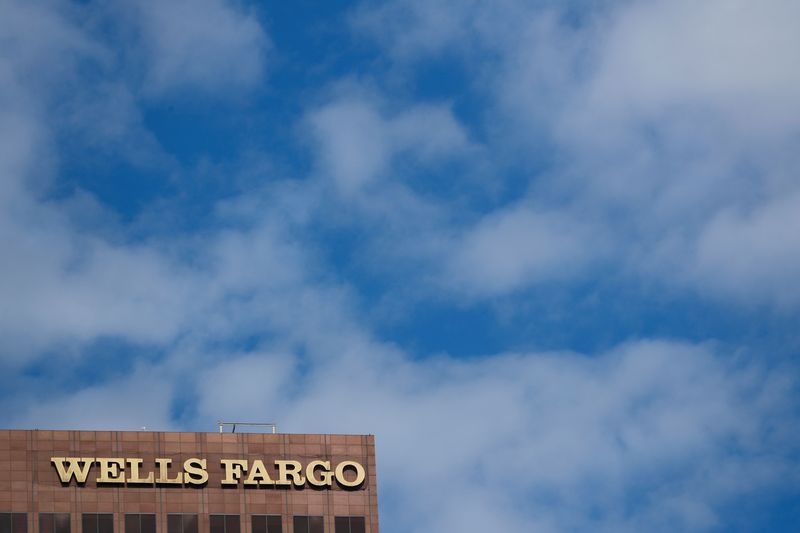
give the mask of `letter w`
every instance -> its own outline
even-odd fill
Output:
[[[69,483],[73,475],[78,483],[85,483],[92,464],[96,458],[74,458],[52,457],[51,461],[55,466],[62,483]],[[65,461],[69,464],[65,470],[64,464]]]

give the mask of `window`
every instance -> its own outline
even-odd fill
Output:
[[[114,533],[113,522],[113,514],[109,513],[82,513],[82,533]]]
[[[275,515],[252,515],[252,533],[282,533],[282,525],[281,516]]]
[[[338,516],[334,518],[335,528],[335,533],[365,533],[365,518],[361,516],[350,516],[340,517]]]
[[[0,533],[27,533],[27,513],[0,513]]]
[[[240,519],[239,515],[210,515],[210,533],[240,533]]]
[[[156,533],[156,525],[155,514],[125,514],[125,533]]]
[[[70,533],[70,515],[67,513],[41,513],[39,516],[39,533]]]
[[[324,533],[323,516],[294,516],[294,533]]]
[[[198,533],[198,519],[196,514],[168,514],[167,521],[168,529],[168,533]]]

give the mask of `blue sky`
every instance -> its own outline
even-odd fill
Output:
[[[792,531],[800,521],[800,402],[796,356],[800,350],[800,72],[797,68],[799,5],[791,1],[634,1],[602,2],[398,0],[394,2],[66,1],[0,1],[0,397],[3,427],[213,430],[217,419],[275,420],[283,431],[375,433],[378,445],[382,529],[387,532],[516,531]]]

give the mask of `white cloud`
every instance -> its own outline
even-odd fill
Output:
[[[412,154],[419,165],[434,164],[438,161],[464,153],[470,146],[464,131],[448,107],[439,105],[414,105],[394,113],[385,112],[367,97],[346,97],[340,97],[310,113],[308,120],[319,153],[318,157],[323,175],[332,177],[338,189],[345,194],[353,194],[371,185],[375,181],[385,177],[394,159],[406,153]]]
[[[606,34],[596,71],[589,85],[588,107],[592,113],[604,113],[638,121],[662,117],[681,110],[682,106],[716,110],[745,134],[749,130],[757,136],[776,128],[780,131],[800,125],[800,74],[792,68],[794,53],[800,46],[800,39],[792,23],[800,14],[800,7],[794,2],[782,0],[754,3],[738,1],[687,2],[640,2],[620,11]]]
[[[332,176],[339,189],[346,192],[355,191],[372,181],[384,168],[390,155],[389,139],[383,121],[376,111],[369,106],[358,102],[340,102],[327,106],[311,115],[310,121],[321,152],[320,156],[326,172]]]
[[[282,431],[376,433],[384,530],[391,531],[436,531],[458,526],[463,532],[480,531],[492,524],[515,530],[534,524],[538,530],[659,531],[667,529],[702,530],[730,523],[722,509],[734,501],[791,485],[800,475],[787,459],[796,445],[798,430],[790,392],[797,385],[788,374],[769,373],[705,346],[663,341],[634,341],[601,354],[545,353],[502,354],[464,361],[446,357],[418,359],[372,339],[357,326],[346,302],[330,298],[325,288],[304,285],[277,302],[267,302],[267,293],[241,303],[241,312],[272,325],[273,334],[258,349],[231,354],[210,351],[203,343],[204,333],[220,338],[214,330],[196,331],[192,344],[173,352],[157,365],[135,369],[130,376],[62,395],[34,406],[21,406],[13,420],[16,425],[36,426],[172,428],[169,414],[180,389],[197,395],[197,413],[190,426],[205,430],[222,415],[277,421]],[[273,321],[282,312],[285,322]]]
[[[796,282],[800,266],[800,197],[796,196],[778,199],[767,205],[760,205],[749,213],[736,212],[731,210],[719,213],[703,230],[697,242],[696,257],[689,275],[695,275],[699,283],[710,290],[731,294],[745,301],[773,301],[782,306],[793,306],[800,300],[800,288]]]
[[[189,265],[174,252],[181,243],[159,240],[130,241],[113,214],[83,190],[69,195],[52,187],[62,157],[73,155],[59,153],[61,135],[94,151],[106,149],[138,166],[146,166],[168,176],[175,167],[146,128],[131,88],[115,76],[115,57],[80,15],[103,18],[120,12],[92,6],[54,6],[44,3],[6,2],[0,32],[6,44],[0,52],[0,130],[6,140],[0,148],[0,204],[0,243],[4,259],[0,264],[0,293],[5,303],[0,310],[0,358],[6,364],[21,365],[54,346],[71,346],[110,336],[136,343],[169,344],[205,306],[226,291],[235,291],[233,283],[244,283],[234,266],[237,248],[225,234],[217,235],[208,255],[210,269]],[[174,89],[180,77],[188,84],[210,84],[210,88],[255,82],[260,73],[265,36],[253,17],[223,2],[209,2],[204,11],[198,4],[157,2],[140,4],[151,45],[157,47],[152,66],[158,90]],[[256,234],[245,247],[256,256],[256,266],[263,266],[269,251]],[[87,84],[81,73],[88,64],[106,76],[100,82]],[[223,291],[205,290],[211,271],[219,275]],[[259,275],[278,277],[276,253],[269,270]],[[264,232],[265,242],[280,243]],[[280,265],[281,272],[291,271],[291,266]]]
[[[475,36],[494,41],[498,44],[508,44],[505,38],[513,39],[530,14],[532,3],[513,0],[497,0],[490,2],[478,0],[402,0],[390,2],[363,3],[351,16],[351,24],[358,31],[367,33],[381,43],[394,59],[415,62],[421,59],[440,56],[444,52],[454,52],[465,55],[481,50],[486,42],[476,42]],[[545,7],[540,4],[534,7]]]
[[[531,175],[527,203],[549,206],[548,214],[566,228],[592,227],[594,231],[568,231],[564,242],[551,238],[547,262],[505,245],[511,232],[497,230],[498,243],[489,237],[492,226],[509,228],[514,206],[500,205],[475,224],[476,231],[462,233],[464,255],[481,254],[481,247],[508,262],[495,261],[496,282],[462,284],[465,291],[484,296],[539,283],[551,277],[533,274],[543,266],[575,264],[575,250],[596,250],[598,233],[607,237],[602,243],[616,253],[618,269],[634,279],[690,289],[716,298],[769,303],[795,309],[800,302],[797,292],[776,289],[792,285],[797,243],[774,229],[757,235],[740,224],[725,224],[732,240],[739,230],[752,246],[735,261],[715,260],[732,254],[710,245],[731,213],[764,213],[799,193],[797,133],[800,129],[800,76],[794,62],[800,39],[791,22],[798,18],[798,5],[792,1],[628,2],[566,7],[555,3],[504,2],[500,7],[479,2],[462,3],[405,1],[366,6],[357,12],[354,26],[373,35],[400,66],[415,65],[433,59],[462,60],[488,104],[481,128],[491,131],[489,151],[507,154],[516,165],[539,165],[552,151],[554,164]],[[543,223],[517,224],[514,242],[535,242],[559,232],[542,230]],[[449,272],[450,256],[430,255],[436,267]],[[484,171],[497,181],[505,171],[505,162]],[[578,281],[590,270],[570,269],[562,274]],[[458,233],[445,226],[440,233]]]
[[[198,394],[194,427],[203,430],[222,415],[276,420],[283,431],[366,432],[377,434],[380,490],[392,503],[382,508],[384,529],[391,531],[436,531],[456,527],[465,532],[496,526],[522,531],[533,523],[539,530],[660,531],[667,525],[696,531],[727,522],[720,508],[733,500],[768,491],[799,476],[785,458],[798,432],[789,401],[792,382],[724,358],[709,347],[657,341],[632,343],[592,356],[564,353],[501,354],[465,362],[445,357],[419,360],[373,339],[357,323],[347,299],[333,287],[311,281],[314,274],[301,250],[279,240],[269,227],[256,226],[247,232],[223,234],[211,248],[209,276],[191,285],[194,296],[183,303],[196,306],[182,344],[157,366],[137,369],[128,377],[82,389],[18,411],[14,423],[32,426],[171,428],[170,411],[179,388]],[[260,348],[231,355],[211,350],[204,344],[248,331],[268,333]],[[101,262],[98,273],[116,273]],[[145,278],[158,281],[162,277],[149,272]],[[143,300],[157,304],[150,293]]]
[[[267,354],[259,353],[249,353],[241,357],[228,355],[224,358],[227,362],[217,364],[210,368],[202,370],[196,378],[200,387],[205,391],[201,396],[197,409],[214,420],[246,420],[259,422],[272,421],[272,407],[280,403],[282,398],[294,382],[300,378],[291,356],[284,353]],[[247,399],[246,407],[241,401],[242,396]],[[231,394],[235,390],[240,394]]]
[[[526,206],[515,206],[504,210],[495,212],[481,219],[478,224],[456,239],[452,249],[447,252],[448,262],[445,272],[445,282],[463,291],[492,294],[505,293],[537,283],[570,279],[608,253],[603,237],[590,227],[559,212],[541,212]]]
[[[145,247],[128,247],[86,234],[75,228],[68,215],[67,202],[42,201],[51,191],[50,184],[60,156],[55,150],[56,122],[64,125],[52,102],[67,106],[73,101],[67,96],[58,99],[54,94],[56,87],[67,92],[76,82],[75,66],[83,59],[93,61],[105,57],[105,50],[83,34],[65,15],[35,3],[8,3],[0,28],[7,44],[0,53],[0,118],[0,131],[6,141],[0,149],[0,168],[2,175],[0,189],[0,244],[3,260],[0,264],[0,291],[4,304],[0,309],[0,343],[3,362],[20,363],[57,340],[74,339],[85,341],[103,334],[135,336],[145,341],[165,338],[175,320],[163,320],[171,314],[173,293],[163,290],[165,286],[179,288],[169,274],[170,266],[157,257],[158,253]],[[135,138],[120,131],[130,131],[127,117],[112,137]]]
[[[569,172],[581,177],[574,184],[576,195],[601,214],[596,223],[610,225],[609,208],[630,217],[616,233],[628,240],[625,264],[671,285],[682,285],[717,298],[797,308],[800,294],[791,290],[800,245],[788,229],[795,222],[787,205],[798,193],[796,136],[800,126],[800,81],[791,51],[800,47],[800,40],[788,21],[798,17],[798,5],[780,0],[755,4],[744,2],[667,2],[637,3],[616,11],[607,27],[597,34],[596,60],[584,82],[576,79],[572,92],[554,126],[556,135],[574,162]],[[743,219],[741,213],[754,213]]]
[[[318,358],[301,373],[288,371],[299,359],[255,354],[219,363],[209,371],[220,379],[218,388],[198,387],[202,397],[199,421],[210,419],[223,409],[277,419],[283,431],[374,432],[377,436],[380,489],[394,504],[385,508],[384,525],[394,531],[436,531],[458,526],[463,531],[482,531],[485,524],[505,524],[513,530],[531,522],[543,530],[658,531],[678,526],[684,530],[702,530],[727,521],[720,508],[734,499],[772,488],[799,473],[778,455],[762,457],[760,449],[788,450],[798,429],[793,421],[771,442],[767,429],[785,414],[788,383],[756,370],[734,366],[707,347],[657,341],[632,343],[593,357],[570,354],[499,355],[469,362],[444,358],[413,362],[402,354],[357,336],[340,358]],[[263,387],[247,386],[263,380]]]
[[[27,409],[14,415],[13,420],[17,427],[59,429],[107,430],[111,428],[122,430],[139,430],[145,427],[151,430],[165,431],[172,429],[170,413],[170,403],[176,388],[176,382],[167,378],[158,368],[143,367],[132,371],[130,375],[83,388],[73,393],[57,397],[51,400],[41,400]]]
[[[177,333],[186,303],[191,276],[183,275],[156,252],[147,248],[113,246],[102,241],[61,229],[57,223],[70,224],[64,219],[38,210],[39,215],[50,223],[31,231],[5,219],[0,230],[0,241],[7,259],[0,268],[0,288],[5,300],[14,302],[14,306],[4,306],[0,316],[0,329],[2,333],[3,359],[26,360],[39,351],[61,341],[89,341],[103,335],[118,336],[144,342],[165,342]]]
[[[252,88],[262,81],[267,55],[270,45],[268,37],[253,13],[228,0],[204,0],[200,1],[178,0],[163,1],[153,0],[140,0],[134,4],[134,16],[138,18],[142,41],[140,45],[147,52],[144,91],[150,95],[159,95],[178,89],[192,88],[213,93],[233,89]]]

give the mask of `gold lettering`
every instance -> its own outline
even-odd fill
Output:
[[[244,482],[245,485],[274,485],[275,483],[270,477],[268,472],[262,460],[255,460],[252,464],[247,478]]]
[[[51,461],[55,466],[60,479],[62,483],[69,483],[73,476],[77,483],[85,483],[90,469],[96,459],[86,457],[80,458],[68,457],[70,458],[58,457],[51,457]],[[68,465],[65,470],[64,463],[67,462]]]
[[[52,462],[62,483],[69,484],[73,479],[79,484],[85,483],[93,464],[97,463],[99,472],[96,480],[98,484],[179,484],[202,485],[208,482],[209,478],[206,459],[190,458],[183,461],[183,471],[175,473],[171,479],[169,470],[172,464],[172,459],[156,457],[155,462],[158,469],[157,475],[152,471],[143,476],[143,458],[133,458],[50,457]],[[225,472],[221,485],[238,485],[241,480],[244,485],[294,485],[300,487],[306,483],[315,487],[332,487],[334,479],[342,488],[357,488],[366,481],[366,472],[363,466],[355,461],[342,461],[332,470],[330,461],[316,460],[309,462],[304,469],[301,462],[293,460],[277,460],[273,463],[277,469],[277,479],[271,478],[271,473],[262,460],[228,459],[220,459]]]
[[[169,474],[168,470],[173,460],[166,458],[156,458],[155,461],[159,469],[159,476],[154,482],[158,484],[181,484],[183,477],[181,473],[178,473],[175,478],[169,478]]]
[[[238,485],[238,480],[242,477],[242,472],[247,470],[248,466],[248,460],[236,460],[222,459],[221,463],[225,468],[225,478],[220,482],[224,485]]]
[[[96,480],[97,483],[124,483],[124,466],[125,462],[123,458],[97,458],[96,461],[100,468],[100,473]]]
[[[319,487],[327,486],[331,486],[334,473],[330,471],[331,465],[329,461],[316,460],[309,463],[306,468],[306,477],[309,484]],[[315,470],[318,466],[322,468],[321,474],[321,478],[317,478]]]
[[[353,488],[362,484],[365,479],[365,471],[363,466],[355,461],[343,461],[338,464],[335,470],[335,476],[338,483],[343,486],[349,488]],[[353,481],[349,481],[345,478],[344,473],[345,469],[349,467],[354,469],[356,473],[356,477]]]
[[[297,486],[303,486],[305,479],[301,472],[302,468],[301,464],[297,461],[287,460],[276,460],[275,463],[278,467],[279,471],[279,478],[276,484],[279,485],[290,485],[287,475],[292,477],[292,482]]]
[[[207,465],[207,459],[191,458],[184,461],[184,482],[190,484],[201,485],[207,482],[209,477],[206,469]]]
[[[153,471],[149,473],[146,478],[140,478],[140,468],[144,461],[140,458],[129,458],[125,460],[129,466],[129,474],[127,478],[127,483],[140,484],[153,484],[154,480],[154,476]]]

